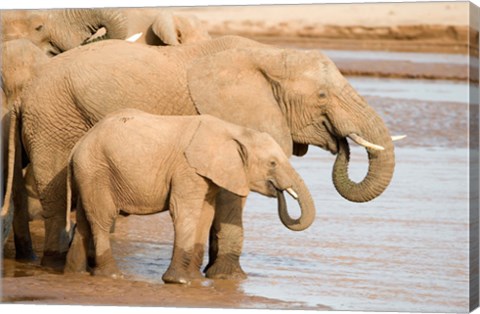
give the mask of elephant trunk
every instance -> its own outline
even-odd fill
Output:
[[[379,115],[350,87],[349,88],[347,94],[348,99],[356,101],[361,118],[355,121],[364,121],[363,125],[348,126],[348,119],[342,119],[347,123],[343,126],[344,130],[339,132],[344,134],[339,140],[339,151],[333,168],[332,177],[334,185],[340,195],[350,201],[357,202],[367,202],[379,196],[386,188],[389,184],[393,175],[395,165],[394,148],[392,141],[387,128]],[[350,180],[348,173],[349,157],[350,153],[348,143],[346,139],[347,135],[352,138],[359,144],[357,137],[368,142],[360,144],[366,146],[368,156],[369,165],[367,174],[363,180],[357,183]],[[357,130],[354,133],[348,133],[351,129]],[[367,145],[371,143],[375,145]]]
[[[300,206],[301,214],[299,218],[295,219],[291,218],[288,212],[285,197],[283,193],[283,190],[277,189],[278,211],[279,217],[282,223],[289,229],[295,231],[302,231],[309,227],[313,222],[315,217],[316,211],[313,199],[306,185],[301,177],[295,172],[294,173],[295,182],[290,188],[286,189],[294,198],[296,198]]]
[[[65,51],[84,44],[99,40],[108,39],[126,39],[128,28],[126,17],[118,11],[109,9],[69,9],[56,14],[52,14],[49,19],[53,25],[61,26],[52,28],[52,36],[55,40],[55,44],[60,51]]]

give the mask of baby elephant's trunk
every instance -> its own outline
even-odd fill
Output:
[[[284,194],[282,190],[277,190],[278,208],[278,212],[281,222],[289,229],[295,231],[302,231],[309,227],[314,222],[316,211],[313,199],[306,185],[301,177],[294,171],[294,183],[291,187],[286,189],[287,192],[298,201],[301,211],[300,218],[294,219],[289,215]]]

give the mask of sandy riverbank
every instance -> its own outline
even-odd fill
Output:
[[[310,308],[299,302],[289,302],[246,294],[241,287],[241,281],[217,280],[207,280],[193,283],[189,286],[161,284],[159,278],[152,278],[150,282],[126,275],[125,279],[114,279],[90,276],[86,274],[72,275],[66,275],[44,269],[39,265],[39,261],[26,263],[16,262],[14,258],[14,248],[13,239],[11,235],[9,241],[5,244],[2,274],[0,285],[0,303],[27,304],[102,305],[154,306],[171,307],[247,308],[294,309],[306,309]],[[33,243],[37,256],[41,257],[43,241],[43,221],[35,221],[30,224]],[[173,233],[170,218],[166,214],[158,220],[160,225],[154,226],[168,234],[163,237],[168,240]],[[121,231],[117,238],[124,238],[128,229],[127,225],[132,219],[119,219],[117,228]],[[315,310],[329,310],[327,306],[315,306]],[[159,256],[159,260],[169,261],[169,256]]]
[[[179,8],[175,10],[197,15],[213,35],[235,34],[249,37],[269,43],[280,41],[305,47],[321,46],[327,49],[354,49],[467,53],[469,39],[478,47],[478,33],[469,33],[469,14],[470,6],[468,2],[432,2],[430,3],[395,3],[341,4],[286,5],[264,6],[236,6]]]

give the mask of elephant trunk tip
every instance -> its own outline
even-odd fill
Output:
[[[305,195],[298,196],[297,192],[291,188],[285,190],[294,198],[299,202],[302,212],[300,217],[296,219],[293,218],[289,215],[284,194],[282,190],[277,190],[278,209],[278,213],[282,224],[290,230],[295,231],[302,231],[308,228],[313,223],[315,216],[315,210],[312,199],[305,199]],[[304,194],[304,191],[300,192]]]

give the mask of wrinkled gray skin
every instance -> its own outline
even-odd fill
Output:
[[[238,126],[208,115],[194,116],[157,116],[133,109],[124,109],[109,115],[100,121],[84,136],[79,140],[72,150],[67,167],[67,209],[71,208],[72,195],[78,195],[76,232],[67,256],[65,272],[83,272],[87,270],[87,256],[92,235],[95,253],[93,274],[117,278],[122,276],[112,255],[108,231],[120,211],[127,214],[145,215],[169,210],[173,221],[175,236],[171,263],[162,278],[167,283],[189,283],[193,280],[201,277],[200,269],[214,214],[216,196],[221,188],[241,197],[246,197],[250,190],[272,198],[287,189],[296,195],[302,212],[297,220],[290,219],[286,206],[279,207],[279,217],[287,227],[296,230],[304,230],[313,223],[315,212],[313,200],[304,182],[291,165],[283,151],[273,138],[266,133]]]
[[[2,163],[4,179],[5,183],[9,173],[7,153],[9,140],[8,131],[10,123],[11,110],[13,105],[19,98],[21,93],[31,80],[38,72],[40,67],[48,62],[49,58],[35,45],[30,41],[26,39],[18,39],[2,43],[1,51],[2,53],[2,66],[1,70],[2,76]],[[28,260],[35,259],[35,255],[32,248],[28,222],[30,217],[29,210],[32,209],[41,210],[39,202],[31,198],[27,199],[28,189],[33,192],[34,186],[33,177],[28,175],[28,183],[24,182],[24,178],[22,172],[22,158],[20,149],[15,149],[15,158],[17,167],[11,171],[14,177],[13,191],[11,189],[15,211],[11,210],[6,213],[2,213],[2,245],[7,240],[11,227],[10,223],[13,216],[13,226],[16,251],[16,258],[20,260]],[[21,147],[18,138],[14,140],[17,147]],[[2,196],[5,196],[5,192],[2,188]]]
[[[388,130],[382,120],[340,73],[331,60],[318,51],[302,51],[269,47],[240,37],[228,36],[192,45],[157,48],[111,40],[81,47],[59,56],[49,64],[44,74],[34,80],[22,98],[21,108],[22,136],[26,151],[33,165],[33,170],[44,211],[46,231],[45,252],[42,260],[45,266],[62,259],[68,247],[61,247],[65,215],[64,211],[66,168],[69,152],[79,138],[100,119],[110,112],[134,105],[139,109],[152,113],[166,115],[183,115],[210,114],[234,123],[269,133],[279,144],[288,156],[305,154],[309,145],[315,145],[338,155],[333,172],[334,184],[340,194],[351,201],[363,202],[371,200],[381,194],[389,184],[394,170],[394,149]],[[223,189],[216,198],[216,214],[210,234],[210,259],[206,271],[208,277],[219,278],[245,277],[239,263],[243,240],[242,210],[245,199]],[[368,174],[360,183],[354,183],[348,177],[348,145],[346,137],[354,133],[386,149],[380,151],[367,149],[369,160]]]
[[[90,42],[102,39],[124,39],[127,35],[127,24],[126,17],[116,10],[104,9],[100,10],[94,9],[56,9],[54,10],[5,10],[1,11],[2,41],[7,41],[21,38],[25,38],[31,41],[49,56],[54,56],[73,48]]]

